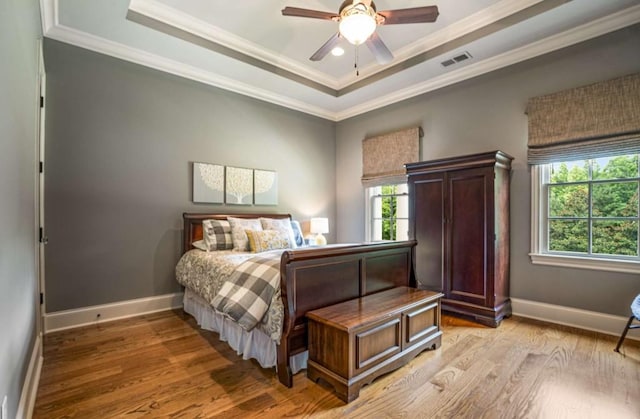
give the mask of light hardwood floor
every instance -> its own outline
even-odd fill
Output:
[[[227,418],[273,417],[434,418],[640,418],[640,344],[627,340],[620,354],[613,352],[617,338],[519,318],[506,319],[497,330],[443,315],[443,346],[436,351],[424,352],[403,368],[379,378],[360,392],[360,397],[348,405],[339,400],[328,386],[311,382],[303,372],[295,375],[293,389],[282,387],[272,369],[261,369],[256,362],[242,360],[212,333],[199,330],[192,318],[179,310],[165,312],[50,334],[45,337],[44,360],[34,418],[99,418],[132,417]]]

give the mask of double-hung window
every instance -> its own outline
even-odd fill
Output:
[[[419,126],[364,139],[362,143],[363,171],[362,180],[365,192],[365,240],[370,241],[397,240],[408,240],[408,188],[406,182],[405,162],[419,162],[420,137],[422,137],[422,130]]]
[[[640,212],[639,206],[640,170],[638,154],[625,154],[607,157],[532,165],[532,259],[533,263],[629,272],[640,272],[640,250],[639,246]]]
[[[638,197],[640,173],[639,168],[640,142],[640,72],[531,98],[527,104],[528,128],[528,145],[527,160],[532,169],[532,228],[531,259],[533,263],[634,273],[640,273],[639,228],[639,208]]]
[[[370,187],[366,189],[367,193],[366,214],[367,212],[367,227],[366,232],[368,241],[399,240],[408,240],[408,188],[406,183],[402,184],[393,184]]]

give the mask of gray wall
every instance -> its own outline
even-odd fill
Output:
[[[37,285],[35,224],[36,140],[37,132],[36,127],[38,56],[37,39],[41,36],[38,0],[9,0],[0,2],[0,54],[2,58],[0,84],[0,197],[0,320],[0,404],[4,395],[8,396],[8,417],[15,417],[37,332],[36,315],[38,307],[36,303]]]
[[[327,121],[49,40],[45,44],[48,81],[46,219],[48,232],[46,298],[48,312],[164,294],[180,290],[172,274],[180,249],[181,212],[186,211],[214,211],[253,210],[257,208],[192,204],[190,162],[197,161],[278,170],[280,185],[280,205],[263,209],[290,212],[302,221],[314,215],[328,215],[332,226],[329,241],[351,242],[364,240],[364,192],[360,182],[362,138],[420,124],[424,129],[422,160],[499,149],[515,156],[511,201],[512,245],[511,283],[513,297],[621,315],[627,314],[626,301],[640,289],[637,275],[531,265],[528,255],[530,238],[530,177],[526,164],[527,119],[524,113],[527,98],[639,71],[640,26],[636,26],[335,124]]]
[[[45,61],[47,69],[46,178],[46,223],[49,240],[46,255],[46,311],[51,312],[176,292],[181,289],[175,280],[174,267],[180,255],[182,212],[240,211],[288,212],[302,221],[316,215],[328,216],[332,225],[335,219],[335,123],[232,93],[47,39],[45,43]],[[191,165],[194,161],[278,171],[280,205],[254,207],[193,204],[191,198]],[[336,238],[332,232],[327,238],[332,241]]]
[[[336,139],[337,201],[338,241],[355,241],[364,239],[364,193],[360,180],[362,164],[361,141],[366,137],[420,124],[425,134],[422,140],[421,159],[425,160],[499,149],[515,157],[511,187],[511,295],[518,298],[626,316],[631,298],[640,291],[639,275],[532,265],[528,254],[530,250],[530,175],[526,163],[527,119],[524,113],[528,98],[640,71],[640,25],[636,26],[445,88],[338,123]]]

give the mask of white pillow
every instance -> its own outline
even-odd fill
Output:
[[[233,244],[233,250],[238,251],[249,251],[249,241],[245,230],[255,230],[259,231],[263,230],[261,223],[259,219],[247,219],[231,217],[227,217],[231,227],[231,232]]]
[[[204,251],[208,251],[208,248],[204,242],[204,240],[199,240],[192,243],[192,246],[196,248]]]
[[[296,248],[296,241],[295,236],[290,220],[287,218],[282,219],[264,218],[260,218],[261,225],[263,230],[275,230],[280,232],[284,234],[288,239],[291,248]]]

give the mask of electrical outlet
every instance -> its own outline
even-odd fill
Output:
[[[7,406],[7,395],[5,395],[2,402],[0,415],[0,419],[8,419]]]

